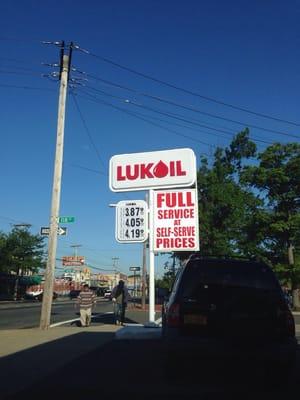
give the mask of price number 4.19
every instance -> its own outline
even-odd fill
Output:
[[[143,228],[144,220],[143,216],[144,214],[144,208],[140,207],[126,207],[125,210],[125,215],[126,219],[125,224],[128,229],[126,229],[125,235],[128,239],[130,238],[134,239],[134,238],[138,239],[144,236],[144,229],[141,228]]]

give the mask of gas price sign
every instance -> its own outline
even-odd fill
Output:
[[[148,236],[148,207],[146,202],[142,200],[134,200],[132,201],[121,201],[117,203],[116,210],[116,230],[115,232],[116,240],[121,243],[132,243],[143,242],[147,240]]]

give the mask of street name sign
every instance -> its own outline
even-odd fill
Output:
[[[158,252],[185,251],[199,251],[198,216],[198,202],[196,189],[190,189],[153,191],[153,213],[151,234],[153,235],[153,251]]]
[[[148,208],[147,203],[143,200],[134,200],[132,201],[121,201],[117,203],[116,208],[116,225],[115,236],[117,241],[121,243],[134,243],[143,242],[147,240],[148,236]]]
[[[58,217],[58,222],[61,223],[73,223],[75,221],[75,217],[73,216],[60,216],[62,217]]]
[[[112,191],[117,192],[140,190],[169,188],[188,187],[192,186],[195,182],[196,176],[196,158],[192,149],[188,148],[174,149],[161,151],[138,153],[116,155],[110,158],[109,179],[109,186]]]
[[[132,271],[139,271],[142,269],[139,267],[130,267],[129,270]]]
[[[67,233],[67,227],[60,227],[60,225],[57,229],[57,234],[60,235],[66,235]],[[40,234],[43,235],[49,235],[50,233],[50,227],[41,227]]]

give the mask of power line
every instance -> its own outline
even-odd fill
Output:
[[[267,114],[254,111],[247,108],[242,107],[229,103],[211,97],[205,96],[199,93],[177,86],[173,84],[151,76],[131,68],[107,58],[96,54],[84,49],[82,49],[78,46],[75,46],[76,49],[81,51],[104,62],[144,78],[163,85],[182,92],[202,99],[234,109],[241,111],[264,118],[300,127],[300,124],[295,122],[272,116]]]
[[[174,106],[193,112],[208,116],[212,118],[222,120],[236,124],[266,131],[267,132],[275,133],[280,135],[292,137],[296,138],[300,138],[300,136],[295,135],[273,129],[271,129],[258,125],[246,122],[236,120],[224,117],[214,113],[209,113],[201,110],[193,106],[181,104],[165,98],[159,96],[155,96],[147,93],[141,92],[132,88],[100,78],[94,75],[88,74],[87,75],[94,79],[110,85],[117,88],[129,91],[138,95],[143,96],[150,99]],[[92,89],[97,90],[97,89],[85,86]]]
[[[129,115],[134,117],[138,119],[165,130],[171,133],[175,134],[179,136],[184,137],[193,141],[210,147],[214,147],[212,144],[208,143],[184,134],[178,132],[172,129],[163,126],[147,119],[143,117],[141,117],[137,114],[133,112],[129,111],[117,106],[103,100],[99,99],[96,97],[87,93],[88,96],[90,96],[89,100],[99,103],[118,110]]]
[[[94,142],[92,137],[85,120],[81,111],[79,107],[78,103],[74,94],[72,90],[71,93],[71,94],[76,107],[83,124],[84,127],[90,141],[97,155],[97,156],[105,170],[107,169],[99,152]]]
[[[89,88],[97,92],[106,96],[114,98],[122,101],[123,103],[130,104],[146,109],[146,110],[161,114],[172,118],[178,119],[182,121],[187,122],[191,124],[199,126],[202,128],[210,129],[216,131],[228,134],[229,135],[233,135],[233,133],[228,131],[222,130],[215,128],[210,127],[206,125],[200,125],[199,122],[202,123],[202,121],[196,120],[195,119],[192,121],[197,121],[197,123],[193,122],[184,118],[186,117],[179,114],[175,114],[170,112],[165,112],[161,110],[151,108],[142,104],[119,96],[113,95],[102,90],[91,88],[88,85],[87,88]],[[94,96],[87,92],[85,92],[82,88],[81,91],[97,99],[98,98]]]
[[[196,128],[191,127],[186,125],[177,123],[173,121],[165,120],[161,118],[156,117],[152,115],[142,114],[144,113],[135,112],[135,114],[142,117],[149,118],[165,123],[180,127],[196,132],[205,134],[209,135],[213,135],[227,139],[227,137],[216,133],[210,132],[205,132]]]
[[[36,70],[32,68],[24,67],[18,65],[16,66],[17,65],[11,66],[6,66],[2,65],[3,68],[9,68],[10,70],[14,69],[23,71],[27,71],[37,73],[41,73],[41,72]],[[1,60],[1,56],[0,58]]]
[[[104,175],[106,176],[107,174],[101,171],[96,170],[89,168],[74,164],[70,164],[70,166],[81,169],[85,170],[99,174]]]
[[[39,39],[27,38],[22,35],[22,37],[16,37],[0,36],[0,40],[5,41],[23,42],[32,42],[40,44],[43,42]]]
[[[127,99],[120,98],[120,97],[109,94],[110,97],[116,97],[121,100],[127,104],[131,104],[137,107],[150,111],[181,121],[204,128],[217,132],[223,133],[232,137],[235,134],[221,129],[215,128],[195,122],[189,120],[182,116],[167,112],[162,111],[148,106],[143,105]],[[144,119],[145,121],[159,127],[170,131],[171,132],[181,136],[184,136],[192,140],[196,141],[197,140],[186,135],[181,134],[173,130],[171,130],[158,124],[156,124],[151,121]],[[137,117],[134,113],[128,111],[122,108],[115,106],[110,103],[104,102],[103,104],[109,105],[118,109],[122,111],[122,112],[126,112]],[[101,102],[101,100],[82,89],[79,89],[84,93]],[[252,140],[266,144],[272,144],[269,142],[256,138]],[[215,135],[219,137],[223,137],[221,135],[214,133],[209,133]],[[205,141],[200,143],[208,145]],[[106,92],[100,91],[104,94]],[[137,118],[143,119],[139,117]]]
[[[142,107],[144,106],[140,103],[136,103],[135,102],[128,99],[124,99],[124,98],[119,96],[113,95],[102,90],[90,87],[91,86],[86,86],[86,88],[90,89],[99,93],[103,95],[117,99],[127,104],[132,104],[136,105],[138,104],[138,106]],[[161,121],[186,128],[192,130],[206,134],[210,134],[215,135],[219,137],[224,137],[224,136],[210,132],[209,133],[197,130],[186,126],[181,124],[177,124],[166,120],[162,120],[149,115],[139,114],[145,117],[161,120],[159,121]],[[188,120],[184,119],[184,121],[195,125],[194,123],[195,122],[197,122],[196,126],[199,126],[199,122],[201,123],[203,122],[189,117],[189,122]],[[169,112],[168,113],[168,117],[175,118],[180,117],[182,118],[186,118],[186,117],[182,115],[177,113],[177,114]],[[231,136],[235,134],[234,133],[229,131],[222,130],[221,132]],[[200,125],[201,128],[209,129],[213,129],[213,130],[217,129],[206,125]],[[152,112],[161,112],[161,110],[159,110],[151,109]],[[140,113],[136,113],[137,115]],[[195,121],[193,122],[190,122],[191,121]],[[217,125],[212,125],[215,126]]]
[[[0,219],[3,219],[8,221],[12,221],[14,223],[21,223],[21,221],[20,220],[16,220],[12,218],[4,216],[0,216]]]
[[[40,76],[43,74],[41,73],[37,73],[39,72],[34,73],[28,72],[14,71],[0,70],[0,74],[10,75],[31,76],[38,77],[36,76]]]
[[[7,84],[1,84],[0,82],[0,87],[4,87],[11,88],[19,89],[34,90],[51,91],[55,91],[55,89],[47,88],[36,87],[26,86],[13,85]]]
[[[138,90],[116,83],[100,78],[94,75],[89,74],[85,74],[90,77],[92,77],[91,78],[106,84],[110,87],[114,87],[119,89],[128,91],[132,93],[136,94],[140,96],[144,96],[144,97],[160,101],[168,102],[169,100],[164,98],[148,94],[148,93],[138,91]],[[85,87],[89,88],[96,91],[99,91],[99,89],[85,85]],[[181,107],[179,106],[185,107],[189,107],[186,105],[184,106],[180,104],[176,103],[176,106]],[[220,127],[226,129],[228,129],[226,127],[214,124],[214,126]],[[169,101],[171,102],[169,104],[175,105],[174,102]],[[247,125],[246,122],[245,125]]]
[[[101,163],[105,170],[106,171],[107,169],[99,152],[94,142],[87,125],[82,113],[79,107],[78,103],[74,94],[72,90],[71,89],[71,94],[75,104],[80,116],[82,121],[85,128],[85,130],[91,142]],[[128,198],[127,194],[123,196],[126,198]]]

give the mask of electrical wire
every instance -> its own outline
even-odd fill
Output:
[[[0,87],[4,87],[11,88],[19,89],[34,90],[51,91],[55,91],[55,89],[47,88],[34,87],[28,86],[22,86],[16,85],[4,84],[0,83]]]
[[[0,70],[0,74],[17,75],[19,75],[24,76],[22,75],[31,76],[36,76],[34,77],[40,76],[43,74],[41,73],[36,71],[36,73],[26,72],[6,70]]]
[[[73,91],[69,92],[71,93],[72,97],[78,112],[84,127],[88,137],[96,153],[98,158],[105,170],[107,170],[107,169],[101,156],[97,148],[90,132],[80,108],[75,96],[74,95]]]
[[[159,109],[154,109],[144,105],[142,103],[138,103],[132,100],[126,99],[124,97],[116,96],[99,89],[91,88],[96,92],[106,96],[114,98],[122,101],[123,103],[130,104],[146,109],[146,110],[161,114],[172,118],[178,119],[182,121],[187,122],[191,124],[199,126],[202,128],[211,129],[211,130],[220,132],[225,133],[229,135],[233,135],[235,133],[229,131],[221,130],[217,128],[213,128],[206,125],[201,124],[199,124],[203,122],[195,119],[192,121],[197,121],[197,123],[193,122],[184,118],[186,117],[179,114],[175,114],[170,112],[165,112]],[[82,89],[80,89],[84,92],[86,91]],[[86,93],[89,94],[90,96],[90,93]],[[91,87],[86,87],[89,88]]]
[[[107,58],[96,54],[89,51],[85,49],[80,48],[79,46],[75,46],[75,50],[76,49],[82,52],[109,64],[139,76],[152,81],[182,92],[205,100],[211,102],[222,105],[227,107],[254,115],[271,120],[299,127],[300,123],[298,123],[280,118],[275,117],[267,114],[254,111],[247,108],[238,106],[233,104],[222,101],[212,97],[202,95],[202,94],[183,88],[176,85],[141,72],[131,68]]]
[[[100,94],[110,97],[120,100],[125,103],[130,103],[135,104],[135,102],[126,98],[115,95],[114,95],[103,90],[97,89],[88,85],[85,85],[84,88],[86,88]],[[189,121],[190,120],[200,123],[203,123],[203,121],[195,119],[189,117]],[[181,116],[179,117],[185,118],[185,116],[177,113],[177,114],[169,112],[170,115]],[[228,134],[232,135],[233,133],[234,132],[227,131]],[[214,127],[217,125],[213,124],[210,124],[210,126]],[[142,106],[143,104],[141,103],[137,103]],[[228,128],[221,127],[221,128],[226,129]]]
[[[108,174],[97,170],[92,169],[78,165],[74,164],[70,164],[70,166],[81,169],[96,173],[101,175],[105,175],[105,176]]]
[[[102,104],[107,106],[118,110],[126,114],[134,117],[150,124],[157,127],[165,130],[178,136],[186,138],[193,141],[210,147],[215,147],[211,144],[192,137],[178,132],[172,129],[168,128],[156,123],[149,120],[143,117],[141,117],[135,113],[122,108],[113,104],[97,98],[95,96],[88,94],[87,93],[88,96],[90,96],[86,98],[97,103]]]
[[[262,130],[267,132],[274,133],[281,135],[286,136],[297,138],[300,138],[300,136],[280,131],[274,129],[270,129],[262,126],[250,123],[227,118],[223,116],[214,113],[210,113],[206,112],[194,107],[195,106],[181,104],[165,98],[159,96],[155,96],[147,93],[141,92],[132,88],[100,78],[94,75],[88,74],[86,75],[94,79],[110,85],[117,88],[129,91],[138,95],[143,96],[150,99],[174,106],[193,112],[208,116],[212,118],[222,120],[236,124]],[[86,87],[90,87],[87,84]],[[95,88],[92,89],[96,90]]]
[[[217,132],[223,133],[231,137],[235,134],[221,129],[215,128],[192,121],[172,113],[162,111],[158,109],[154,109],[154,108],[137,103],[133,101],[109,94],[110,97],[114,97],[121,100],[127,104],[131,104],[137,107],[151,111],[159,114],[165,116],[194,125]],[[170,131],[178,135],[182,136],[184,135],[172,130],[170,130],[158,124],[155,124],[151,121],[143,119],[147,122],[159,127]],[[97,100],[101,102],[102,100],[98,99],[97,97],[92,95],[81,88],[80,91]],[[271,142],[266,141],[259,139],[255,137],[254,141],[266,144],[271,144]],[[124,112],[129,112],[129,111],[119,107],[115,106],[110,103],[104,102],[108,105],[115,107]],[[186,135],[183,136],[195,141],[196,139],[190,137]],[[215,134],[210,132],[210,134],[213,134],[219,137],[223,137]],[[207,143],[203,142],[201,143],[208,145]],[[106,92],[100,91],[104,94]],[[134,116],[136,117],[138,116],[133,114]],[[142,119],[144,118],[139,118]]]

